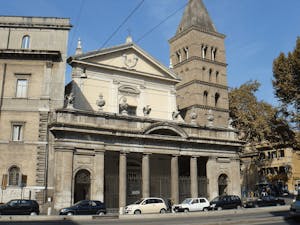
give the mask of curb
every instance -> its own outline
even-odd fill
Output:
[[[176,213],[156,214],[152,214],[130,215],[121,215],[115,214],[100,216],[95,215],[79,216],[61,216],[57,215],[51,216],[44,215],[34,216],[22,216],[18,215],[8,216],[0,216],[0,222],[3,221],[61,221],[65,220],[72,221],[80,221],[110,219],[119,219],[123,220],[138,219],[136,220],[143,219],[163,218],[190,217],[214,217],[218,215],[226,215],[247,214],[251,214],[259,212],[278,212],[289,211],[290,205],[285,206],[263,207],[260,208],[240,209],[216,211],[200,212]],[[231,221],[227,223],[232,223]]]

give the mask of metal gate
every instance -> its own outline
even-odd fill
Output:
[[[179,202],[181,202],[186,198],[187,198],[191,197],[190,190],[191,184],[191,180],[189,176],[182,176],[180,177],[179,178]]]
[[[198,196],[200,197],[204,197],[208,198],[209,197],[208,194],[207,190],[208,180],[206,177],[198,177]]]
[[[152,176],[150,179],[150,195],[152,196],[164,198],[170,198],[171,196],[170,189],[171,191],[170,182],[170,177],[166,176]]]
[[[119,179],[118,181],[119,177],[116,175],[107,175],[105,176],[104,195],[104,201],[107,208],[118,208],[119,206]]]

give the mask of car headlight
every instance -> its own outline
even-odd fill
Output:
[[[211,204],[211,207],[215,207],[217,205],[215,204]]]
[[[62,212],[62,213],[67,211],[67,209],[61,209],[60,212]]]

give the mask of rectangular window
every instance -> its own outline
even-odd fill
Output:
[[[13,124],[12,127],[12,141],[22,141],[23,125],[21,124]]]
[[[280,157],[283,157],[281,158],[285,157],[285,153],[284,150],[280,150]]]
[[[18,79],[17,82],[16,93],[16,97],[19,98],[25,98],[27,97],[28,81],[27,79]]]

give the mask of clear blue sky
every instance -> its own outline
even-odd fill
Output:
[[[272,61],[282,52],[287,52],[293,50],[297,36],[300,36],[300,0],[203,0],[218,31],[226,35],[226,51],[228,67],[228,83],[230,87],[237,87],[249,80],[258,80],[262,85],[258,94],[258,98],[273,104],[275,103],[272,86]],[[74,53],[78,38],[81,37],[84,51],[98,50],[121,23],[138,4],[142,0],[1,0],[0,15],[27,16],[68,17],[74,26],[69,35],[69,56]],[[152,28],[161,22],[168,16],[182,7],[189,0],[146,0],[143,4],[105,47],[124,43],[129,29],[135,42]],[[137,44],[168,67],[169,61],[169,49],[168,40],[174,35],[184,10],[180,11],[140,41]],[[71,79],[68,73],[66,78]]]

